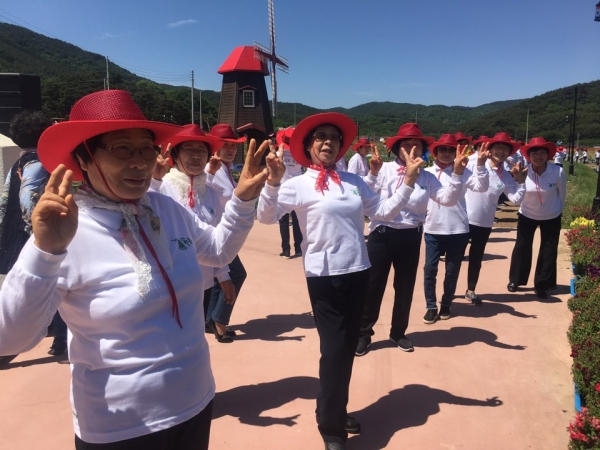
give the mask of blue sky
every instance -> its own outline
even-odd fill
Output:
[[[600,22],[594,22],[595,0],[386,0],[361,1],[357,0],[275,0],[277,51],[290,61],[290,74],[277,73],[279,101],[301,103],[319,108],[350,107],[373,101],[475,106],[495,101],[531,97],[558,88],[600,78]],[[189,85],[190,71],[194,70],[196,88],[220,91],[221,77],[216,71],[236,46],[251,45],[256,41],[269,46],[267,0],[134,0],[77,1],[73,0],[1,0],[0,21],[17,24],[99,54],[141,76],[169,84]]]

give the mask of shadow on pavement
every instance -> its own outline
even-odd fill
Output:
[[[446,391],[429,387],[424,385],[412,384],[393,390],[388,394],[362,410],[350,413],[362,424],[362,434],[349,438],[348,443],[348,449],[375,450],[386,448],[394,434],[400,430],[424,425],[428,421],[429,417],[440,412],[440,404],[450,404],[467,406],[494,407],[500,406],[504,403],[496,397],[481,400],[456,396]]]
[[[536,296],[532,290],[522,290],[515,293],[491,294],[484,293],[482,294],[478,293],[478,295],[484,303],[484,309],[489,302],[506,303],[521,303],[528,302],[551,303],[562,303],[561,299],[554,295],[563,295],[562,285],[560,288],[554,291],[548,291],[548,299],[541,299]],[[568,288],[565,288],[564,293],[568,293]]]
[[[487,253],[483,255],[482,261],[499,260],[508,259],[508,257],[503,255],[487,254]]]
[[[214,401],[213,420],[227,415],[237,417],[241,423],[264,427],[274,425],[280,425],[291,426],[295,425],[299,414],[288,417],[281,417],[261,416],[266,411],[271,410],[298,399],[315,399],[319,390],[319,380],[313,377],[299,376],[275,381],[237,387],[221,392],[217,392]]]
[[[22,368],[31,366],[35,365],[53,363],[65,364],[69,364],[68,353],[57,356],[50,356],[14,363],[10,362],[19,355],[8,356],[0,358],[0,370],[8,370],[14,368]]]
[[[503,237],[491,237],[488,239],[488,243],[492,242],[493,243],[509,242],[513,242],[517,240],[515,238]]]
[[[488,318],[496,316],[496,315],[505,314],[521,318],[537,318],[537,315],[532,315],[521,313],[511,306],[500,303],[492,303],[494,302],[487,303],[482,307],[478,307],[469,303],[465,303],[453,302],[451,310],[452,315],[450,320],[455,316],[469,317],[474,318]]]
[[[245,340],[256,339],[268,341],[301,341],[306,336],[282,336],[282,335],[293,331],[298,328],[303,329],[310,329],[315,328],[314,318],[311,312],[297,314],[271,315],[265,317],[251,320],[244,324],[236,326],[232,326],[233,330],[240,330],[243,334],[238,334],[234,340]]]

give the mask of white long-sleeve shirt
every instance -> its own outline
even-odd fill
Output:
[[[182,329],[172,315],[172,303],[167,286],[154,259],[148,256],[151,267],[150,292],[142,299],[137,291],[137,277],[130,258],[124,250],[120,228],[123,218],[122,213],[99,209],[79,209],[79,222],[76,234],[65,253],[57,255],[42,252],[30,239],[6,278],[0,292],[0,356],[28,351],[44,338],[57,307],[69,330],[68,344],[71,367],[71,401],[75,432],[82,440],[92,443],[104,443],[125,440],[175,426],[198,414],[213,399],[215,389],[204,331],[203,307],[197,295],[204,288],[199,264],[222,266],[238,253],[254,222],[254,201],[243,202],[235,197],[229,202],[219,225],[215,228],[205,225],[168,197],[155,193],[148,193],[149,202],[161,219],[160,244],[155,249],[176,290]],[[154,233],[146,215],[140,221],[147,234]]]
[[[293,158],[290,151],[286,149],[283,149],[283,163],[286,169],[281,181],[283,183],[288,180],[294,177],[298,176],[302,174],[302,166],[297,162]]]
[[[189,212],[197,217],[203,222],[214,227],[219,223],[223,212],[223,208],[220,202],[220,196],[213,189],[206,185],[201,190],[199,195],[197,189],[194,198],[194,208],[190,207],[187,192],[181,192],[167,176],[161,181],[153,179],[151,183],[151,189],[164,195],[167,195],[186,208]],[[218,268],[202,265],[201,266],[204,282],[204,290],[212,288],[214,284],[214,277],[220,282],[230,280],[228,264]],[[173,171],[178,169],[172,169]]]
[[[220,201],[223,208],[224,209],[227,202],[231,199],[234,190],[237,184],[233,178],[229,169],[225,163],[222,163],[218,171],[214,175],[208,174],[209,165],[208,163],[205,169],[207,176],[206,184],[214,190],[220,195]]]
[[[489,159],[486,163],[486,168],[489,174],[489,189],[484,192],[476,192],[469,190],[465,194],[467,210],[470,224],[486,228],[492,228],[493,226],[498,200],[503,192],[506,194],[510,201],[516,204],[520,204],[523,198],[525,191],[525,184],[519,184],[513,179],[512,175],[501,166],[500,172],[496,168],[492,168]],[[477,162],[469,162],[468,168],[473,171],[473,166]]]
[[[530,219],[539,220],[548,220],[558,217],[564,209],[566,197],[566,175],[563,169],[559,166],[548,163],[544,172],[539,176],[534,172],[533,167],[529,163],[527,174],[524,197],[521,204],[519,212]]]
[[[361,176],[366,176],[369,172],[369,165],[365,156],[360,155],[357,151],[350,159],[348,163],[348,167],[347,171],[351,173]]]
[[[395,216],[388,220],[382,220],[378,218],[370,217],[369,231],[373,232],[378,226],[386,226],[397,229],[417,228],[425,222],[428,203],[430,199],[444,206],[454,206],[462,190],[462,176],[451,174],[448,186],[444,186],[433,174],[421,169],[409,200]],[[404,186],[404,175],[397,171],[402,167],[396,161],[384,163],[374,184],[371,180],[374,178],[370,175],[364,179],[374,192],[380,193],[382,199],[387,199]]]
[[[468,189],[477,192],[485,192],[489,187],[489,175],[484,165],[476,167],[475,173],[466,168],[462,176],[463,187],[455,205],[451,206],[444,206],[433,200],[429,200],[424,227],[424,232],[430,234],[445,235],[469,233],[469,225],[466,207],[465,193]],[[436,164],[424,170],[433,174],[441,182],[443,186],[448,186],[452,177],[453,166],[449,166],[443,170]]]
[[[370,264],[364,240],[364,215],[385,218],[394,217],[408,200],[413,189],[404,185],[390,199],[383,200],[366,185],[362,178],[347,172],[339,173],[341,186],[328,179],[329,189],[322,193],[314,188],[319,171],[309,168],[303,175],[291,179],[279,187],[265,185],[259,199],[257,215],[260,223],[275,224],[281,216],[292,211],[296,212],[300,228],[304,237],[301,246],[306,277],[326,276],[357,272],[369,268]]]

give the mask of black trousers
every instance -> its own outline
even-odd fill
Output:
[[[469,224],[470,235],[471,243],[469,253],[467,289],[473,291],[475,290],[479,278],[483,256],[485,252],[485,248],[492,230],[492,228],[480,227],[475,225]]]
[[[537,220],[531,219],[518,213],[517,236],[512,255],[509,276],[509,281],[519,286],[528,284],[532,261],[532,250],[535,231],[539,226],[541,235],[539,252],[534,277],[534,288],[545,290],[555,286],[557,275],[557,257],[561,226],[561,215],[555,218],[547,220]]]
[[[98,444],[86,443],[75,435],[75,450],[207,450],[209,446],[210,431],[213,405],[212,400],[200,413],[188,420],[176,426],[139,437],[111,443]]]
[[[291,215],[292,226],[294,241],[294,245],[295,253],[301,253],[301,245],[303,238],[298,222],[297,217],[295,211],[292,211],[291,214],[286,214],[281,217],[279,221],[280,231],[282,242],[282,251],[290,251],[291,247],[290,248],[289,216]]]
[[[316,413],[319,430],[325,442],[346,442],[347,436],[344,427],[347,416],[347,407],[352,369],[359,333],[360,320],[366,294],[369,270],[334,276],[307,277],[307,285],[317,330],[319,335],[321,355],[319,365],[320,391],[318,395]]]
[[[406,229],[396,229],[384,226],[380,226],[369,235],[367,245],[368,254],[372,266],[369,281],[366,301],[361,321],[360,335],[370,336],[374,334],[373,328],[378,319],[389,273],[393,264],[394,270],[394,301],[390,337],[397,341],[404,336],[408,325],[420,254],[420,249],[422,238],[422,227]]]

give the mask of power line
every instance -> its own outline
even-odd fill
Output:
[[[31,27],[40,31],[45,35],[48,36],[58,39],[61,39],[56,36],[28,22],[4,10],[0,9],[0,11],[13,17],[19,21],[30,26]],[[4,16],[0,15],[0,17],[2,17],[10,22],[14,23],[12,24],[23,26],[23,25],[15,21]]]

